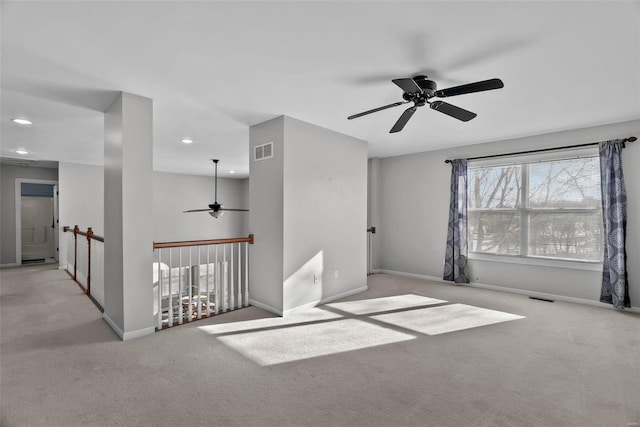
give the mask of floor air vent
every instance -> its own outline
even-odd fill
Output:
[[[529,299],[537,300],[547,302],[554,302],[554,300],[542,298],[537,297],[529,296]]]
[[[254,148],[254,161],[265,160],[273,157],[273,141],[265,144],[259,145]]]

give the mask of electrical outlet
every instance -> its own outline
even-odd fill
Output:
[[[315,274],[313,276],[313,283],[316,284],[319,282],[319,276]]]
[[[339,274],[338,270],[334,270],[334,279],[338,279],[339,278]]]

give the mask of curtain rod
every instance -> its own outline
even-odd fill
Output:
[[[472,157],[465,159],[468,160],[475,160],[508,156],[524,154],[528,154],[542,152],[566,149],[583,147],[597,145],[600,143],[598,142],[594,142],[588,143],[566,146],[546,148],[533,150],[524,151],[491,155]],[[634,136],[624,138],[623,142],[633,142],[638,139]],[[447,159],[444,163],[451,163],[451,160]]]

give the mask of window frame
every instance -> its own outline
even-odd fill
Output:
[[[529,218],[532,213],[558,213],[562,214],[577,213],[596,213],[602,211],[602,207],[588,208],[532,208],[528,206],[529,190],[529,166],[536,163],[566,160],[576,160],[582,158],[598,158],[599,154],[596,146],[583,148],[523,155],[518,155],[495,158],[468,161],[468,167],[467,178],[469,183],[469,171],[473,169],[510,166],[520,166],[520,176],[522,184],[522,189],[518,206],[511,208],[471,208],[469,204],[471,198],[467,197],[467,218],[472,213],[508,213],[520,216],[519,242],[520,248],[520,254],[495,254],[483,252],[468,251],[468,258],[477,260],[557,267],[597,271],[601,271],[603,260],[584,260],[568,258],[550,257],[529,254]],[[470,228],[467,225],[467,239],[471,241]]]

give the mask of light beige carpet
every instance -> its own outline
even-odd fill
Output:
[[[369,276],[369,292],[282,319],[251,307],[122,343],[101,318],[100,313],[66,274],[46,265],[0,270],[0,405],[2,426],[456,426],[571,426],[626,427],[640,422],[640,315],[566,303],[547,303],[516,295],[386,275]]]

